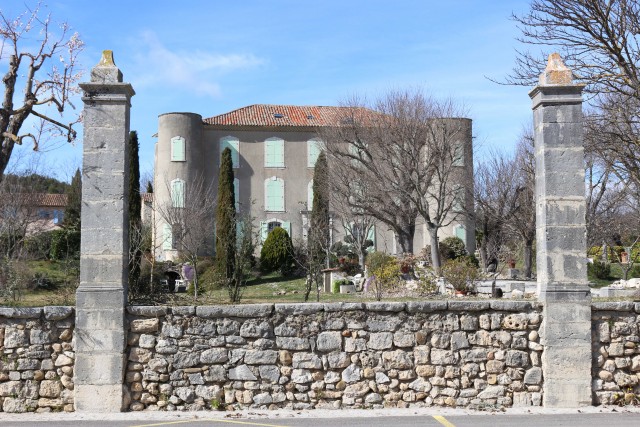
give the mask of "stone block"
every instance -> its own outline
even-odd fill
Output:
[[[358,311],[364,308],[364,303],[356,303],[338,302],[336,303],[324,303],[323,306],[325,312]]]
[[[220,318],[231,317],[244,318],[267,317],[273,313],[274,309],[274,304],[245,304],[241,305],[217,306],[200,306],[196,307],[196,313],[198,317],[211,318]]]
[[[448,310],[455,311],[482,311],[486,310],[490,308],[490,301],[448,301]]]
[[[342,337],[341,332],[337,331],[332,331],[328,332],[321,332],[318,336],[316,342],[317,350],[325,353],[334,351],[338,350],[342,350]]]
[[[124,329],[119,331],[115,329],[103,330],[95,328],[90,333],[86,333],[86,330],[80,329],[76,329],[76,351],[79,353],[97,351],[124,351],[126,344],[125,340]]]
[[[428,313],[447,310],[447,301],[411,301],[406,303],[406,311],[410,313]]]
[[[43,311],[43,307],[0,307],[0,317],[19,319],[35,319],[40,317]]]
[[[275,304],[275,312],[288,315],[305,315],[314,314],[320,312],[324,310],[323,304],[313,303],[284,303],[280,304]]]
[[[402,302],[366,302],[365,305],[365,309],[369,311],[380,312],[399,312],[404,311],[406,307],[406,303]]]
[[[43,308],[45,319],[48,320],[54,320],[54,321],[66,319],[75,313],[75,308],[71,306],[46,306]]]

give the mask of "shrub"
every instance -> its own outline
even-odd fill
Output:
[[[225,286],[226,282],[223,277],[219,274],[214,266],[209,267],[211,268],[206,269],[203,273],[199,275],[198,281],[201,292],[204,293],[213,290],[217,290],[221,289]]]
[[[604,263],[596,259],[594,259],[593,263],[588,263],[587,273],[590,278],[595,278],[603,280],[607,280],[610,276],[611,271],[611,267],[609,263]]]
[[[46,232],[43,232],[30,236],[25,240],[24,245],[26,250],[30,256],[37,260],[46,260],[50,258],[53,236],[55,231],[50,231]]]
[[[269,234],[262,247],[260,255],[260,268],[262,272],[267,273],[279,269],[283,276],[287,276],[291,274],[292,270],[293,256],[293,247],[290,236],[282,227],[275,227]]]
[[[332,290],[331,288],[332,293],[340,293],[340,287],[344,285],[348,285],[351,283],[347,280],[345,279],[341,279],[339,280],[335,280],[332,284]]]
[[[478,268],[473,265],[466,259],[460,258],[462,259],[450,260],[444,264],[441,272],[446,281],[453,286],[456,291],[466,292],[475,290],[475,283],[479,280],[480,276]]]
[[[467,255],[467,253],[464,242],[458,237],[453,236],[451,237],[446,237],[443,241],[439,243],[439,249],[441,256],[443,262],[449,260],[455,260],[462,257]]]
[[[381,252],[373,252],[367,256],[367,265],[373,278],[369,283],[367,287],[368,289],[372,284],[376,300],[380,301],[384,292],[395,287],[400,282],[400,266],[394,257]]]

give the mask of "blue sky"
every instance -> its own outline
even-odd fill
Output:
[[[527,88],[496,85],[485,77],[500,79],[513,68],[518,30],[509,15],[527,10],[529,1],[417,0],[329,0],[306,2],[285,0],[133,1],[101,1],[62,0],[49,2],[45,8],[58,21],[66,20],[87,44],[80,61],[87,72],[99,61],[103,49],[113,49],[116,63],[137,93],[132,100],[131,129],[139,132],[142,170],[152,170],[157,116],[162,113],[180,111],[194,112],[208,117],[252,104],[334,105],[354,94],[375,98],[389,89],[419,87],[439,97],[452,97],[465,105],[473,122],[479,159],[491,148],[512,151],[523,127],[532,120]],[[47,172],[66,179],[81,162],[81,136],[75,145],[50,142],[38,156],[38,163],[47,165]],[[24,9],[24,2],[13,1],[0,7],[6,16],[15,16]],[[22,146],[16,159],[24,160],[30,149]],[[83,107],[78,98],[76,107]]]

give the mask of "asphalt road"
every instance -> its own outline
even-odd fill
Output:
[[[551,414],[533,414],[521,415],[499,414],[461,415],[454,414],[438,415],[369,416],[365,413],[356,417],[331,417],[313,418],[313,414],[308,413],[301,417],[294,413],[273,417],[259,417],[253,418],[230,416],[223,418],[209,418],[206,414],[185,416],[180,419],[155,419],[151,413],[147,419],[125,420],[126,416],[115,419],[92,420],[68,418],[64,420],[56,420],[56,416],[52,415],[50,420],[4,420],[0,415],[0,426],[33,427],[89,426],[94,427],[202,427],[206,426],[217,427],[348,427],[443,427],[490,427],[535,426],[554,427],[565,426],[598,427],[608,426],[623,427],[640,427],[640,412],[623,412],[621,413]]]

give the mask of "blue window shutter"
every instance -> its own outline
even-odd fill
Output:
[[[275,211],[279,212],[284,211],[284,181],[279,178],[270,178],[266,180],[265,191],[265,210],[270,211]]]
[[[307,142],[308,164],[310,168],[314,167],[320,152],[320,147],[321,143],[318,139],[313,139],[308,141]]]
[[[375,225],[372,225],[368,231],[367,240],[371,240],[373,242],[373,246],[368,248],[366,251],[371,252],[375,251],[376,245],[376,234]]]
[[[462,240],[466,245],[466,231],[463,225],[457,225],[455,226],[454,227],[454,235]]]
[[[270,138],[265,141],[265,167],[284,167],[284,140],[277,138]]]
[[[185,139],[181,137],[177,136],[171,139],[171,161],[185,161]]]
[[[171,190],[172,206],[175,208],[184,208],[185,204],[185,182],[179,179],[171,181]]]
[[[455,145],[454,149],[452,166],[464,166],[465,164],[464,151],[464,147],[462,143],[463,142],[457,142]]]
[[[232,160],[232,164],[234,169],[239,168],[239,139],[232,137],[223,137],[220,142],[220,162],[221,160],[222,153],[226,147],[231,150]]]
[[[164,224],[163,227],[163,238],[162,249],[165,250],[171,250],[172,248],[172,229],[170,225],[168,224]]]
[[[268,222],[266,221],[261,221],[260,224],[260,230],[261,240],[263,243],[266,239],[268,235]]]
[[[287,221],[283,221],[281,226],[288,234],[290,238],[291,236],[291,223]]]

